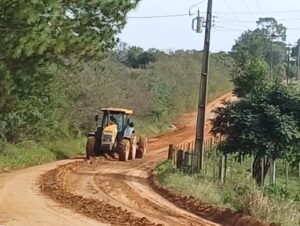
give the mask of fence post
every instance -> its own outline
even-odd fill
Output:
[[[253,166],[254,162],[253,157],[252,155],[251,157],[250,161],[251,159],[250,164],[251,164],[250,167],[250,178],[253,178],[253,174],[254,176],[253,171]]]
[[[269,169],[270,177],[270,186],[274,186],[276,183],[276,161],[274,160],[272,160],[270,164],[270,171]]]
[[[285,161],[285,181],[286,187],[288,187],[288,183],[289,173],[289,165],[287,161]]]
[[[261,187],[265,186],[264,185],[264,171],[265,159],[263,158],[261,158]]]
[[[299,162],[298,166],[299,176],[298,174],[299,178],[299,186],[300,184],[300,162]]]
[[[216,150],[215,148],[214,152],[213,156],[214,154],[213,159],[213,178],[215,181],[216,175],[216,171],[217,157],[217,148]]]
[[[224,183],[224,176],[225,156],[223,154],[220,156],[219,171],[219,179],[221,183]]]
[[[228,159],[226,154],[225,155],[224,169],[224,183],[226,183],[227,170],[227,166],[228,160],[227,162]]]
[[[172,151],[173,155],[173,165],[176,169],[177,157],[178,147],[176,146],[173,147],[173,153]]]
[[[191,150],[191,142],[190,142],[187,144],[188,148],[187,146],[187,151],[190,152]]]
[[[174,145],[172,144],[169,145],[168,154],[168,160],[172,160],[173,158]]]
[[[183,154],[184,154],[183,150],[179,150],[177,153],[177,161],[176,165],[177,169],[181,169],[183,161]]]

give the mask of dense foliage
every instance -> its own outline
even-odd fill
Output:
[[[137,5],[138,0],[131,0],[119,1],[115,0],[75,1],[58,0],[44,1],[11,1],[5,0],[0,2],[0,116],[0,141],[16,143],[26,140],[40,140],[61,138],[81,134],[94,127],[93,116],[101,106],[116,106],[133,108],[139,121],[143,132],[158,132],[178,113],[193,109],[197,98],[198,78],[201,59],[201,53],[192,51],[186,52],[164,53],[154,49],[147,50],[137,47],[129,47],[125,45],[112,51],[118,42],[117,35],[125,25],[127,13]],[[230,86],[224,74],[230,64],[231,58],[224,55],[222,59],[216,56],[214,61],[212,80],[212,94],[219,94],[228,90]],[[221,82],[225,84],[221,89],[214,87]]]
[[[287,55],[288,46],[284,42],[286,38],[286,29],[283,25],[278,23],[274,18],[260,18],[257,22],[257,27],[254,31],[249,30],[244,32],[237,40],[235,45],[232,48],[232,55],[235,60],[235,63],[231,74],[232,80],[235,84],[234,89],[234,93],[239,97],[244,96],[258,85],[271,76],[282,79],[286,77]],[[291,78],[296,76],[291,66],[290,77]]]
[[[175,117],[181,113],[195,110],[198,97],[198,92],[200,76],[201,62],[202,53],[199,51],[179,51],[167,53],[163,53],[156,50],[156,61],[142,68],[134,68],[127,66],[119,56],[130,54],[131,51],[123,50],[126,52],[112,52],[109,57],[100,62],[91,62],[84,65],[85,70],[78,72],[78,70],[66,77],[66,90],[68,98],[69,118],[70,124],[73,131],[86,131],[94,128],[93,116],[100,107],[107,106],[124,107],[133,109],[135,114],[136,125],[141,133],[158,133],[167,128]],[[209,97],[214,98],[230,90],[231,86],[226,75],[229,73],[232,60],[228,55],[220,54],[212,54],[211,75],[209,86]],[[149,52],[141,49],[141,52]],[[224,85],[219,86],[220,82]]]
[[[261,178],[265,178],[272,161],[285,158],[291,162],[299,161],[300,121],[300,92],[298,88],[291,85],[283,84],[283,79],[286,74],[285,70],[281,71],[286,65],[286,45],[282,42],[278,41],[272,44],[274,57],[272,61],[274,65],[270,64],[269,51],[269,47],[270,41],[267,35],[272,33],[284,41],[286,34],[286,29],[282,24],[278,24],[276,20],[272,18],[262,18],[257,22],[259,27],[253,31],[248,31],[241,35],[234,46],[232,54],[235,60],[235,64],[232,74],[232,78],[234,86],[234,92],[240,99],[237,101],[224,103],[224,107],[215,109],[216,117],[212,122],[212,134],[224,137],[224,141],[219,146],[220,150],[225,154],[236,154],[239,160],[249,156],[254,157],[253,168],[253,175],[258,184],[262,184]],[[277,73],[273,73],[273,78],[268,75],[273,68],[277,69]],[[261,165],[261,159],[264,159],[263,171],[265,175],[262,175]]]
[[[226,154],[236,154],[241,159],[248,156],[254,156],[253,169],[253,174],[259,184],[261,177],[260,163],[261,158],[265,158],[265,163],[264,178],[267,173],[271,161],[283,158],[288,158],[292,156],[298,156],[297,152],[300,139],[300,92],[292,87],[288,87],[279,83],[275,83],[270,85],[261,86],[254,93],[253,91],[245,97],[238,101],[225,103],[225,107],[217,108],[215,112],[217,116],[213,123],[212,133],[227,137],[220,145],[220,149]]]
[[[122,1],[111,0],[107,1],[98,0],[92,1],[68,1],[64,0],[38,1],[11,1],[5,0],[0,2],[0,113],[0,138],[12,142],[48,135],[52,136],[56,133],[67,133],[62,130],[65,113],[69,111],[64,105],[65,85],[62,81],[62,75],[66,75],[68,70],[78,70],[78,63],[92,59],[96,60],[103,57],[103,53],[115,46],[117,40],[115,36],[125,24],[126,14],[137,5],[137,1],[128,0]]]

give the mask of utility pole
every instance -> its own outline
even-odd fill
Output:
[[[273,75],[273,57],[274,59],[273,52],[273,36],[271,36],[271,64],[270,69],[271,67],[270,72],[270,79],[272,79]]]
[[[297,70],[296,81],[298,81],[299,77],[299,71],[300,57],[300,39],[298,39],[298,48],[297,63]]]
[[[288,86],[289,78],[289,74],[290,70],[289,72],[290,68],[290,50],[291,50],[289,46],[288,49],[288,59],[287,64],[286,77],[286,81]]]
[[[199,162],[199,169],[202,170],[204,165],[204,153],[205,119],[206,108],[207,96],[207,88],[209,68],[210,42],[211,31],[212,23],[212,6],[213,0],[208,0],[207,12],[206,21],[205,35],[202,65],[199,94],[198,113],[197,117],[196,134],[196,145],[195,150],[196,148],[196,153],[199,153],[200,157]]]
[[[270,35],[271,39],[271,62],[270,69],[271,67],[270,72],[270,78],[271,80],[273,76],[273,72],[274,56],[274,39],[279,37],[279,36],[273,33]]]

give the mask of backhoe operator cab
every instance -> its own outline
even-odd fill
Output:
[[[106,156],[108,155],[115,158],[119,158],[120,161],[126,161],[129,159],[141,158],[145,155],[147,147],[147,140],[144,136],[140,136],[139,140],[137,141],[133,122],[130,121],[130,117],[134,111],[125,109],[117,108],[101,108],[101,116],[96,114],[95,119],[97,126],[96,131],[88,134],[88,137],[86,149],[86,154],[87,158],[101,156]]]

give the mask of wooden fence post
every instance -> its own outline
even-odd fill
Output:
[[[213,178],[215,181],[216,175],[216,171],[217,157],[217,149],[214,150],[213,159]]]
[[[227,171],[228,158],[226,157],[229,157],[225,154],[224,170],[224,183],[226,183]]]
[[[269,175],[270,173],[269,177],[270,175],[270,186],[274,186],[276,183],[276,161],[274,161],[272,160],[270,164]]]
[[[183,154],[184,154],[183,150],[179,150],[177,153],[177,161],[176,165],[177,169],[181,169],[183,161]]]
[[[253,165],[254,161],[251,156],[251,160],[250,165],[251,163],[250,168],[250,175],[251,177],[249,178],[253,178]]]
[[[174,146],[173,149],[172,153],[173,155],[173,165],[176,169],[177,157],[178,147],[176,146]]]
[[[300,184],[300,162],[299,162],[298,166],[299,176],[298,174],[299,178],[299,186]]]
[[[264,185],[264,171],[265,159],[263,158],[261,158],[261,187],[265,186]]]
[[[285,181],[286,187],[288,187],[288,183],[289,173],[289,165],[287,161],[285,161]]]
[[[222,183],[224,183],[224,176],[225,156],[223,155],[220,156],[219,169],[219,181]]]
[[[172,160],[173,158],[174,145],[172,144],[169,145],[168,154],[168,160]]]
[[[187,151],[190,152],[191,150],[191,143],[190,141],[187,145]]]

